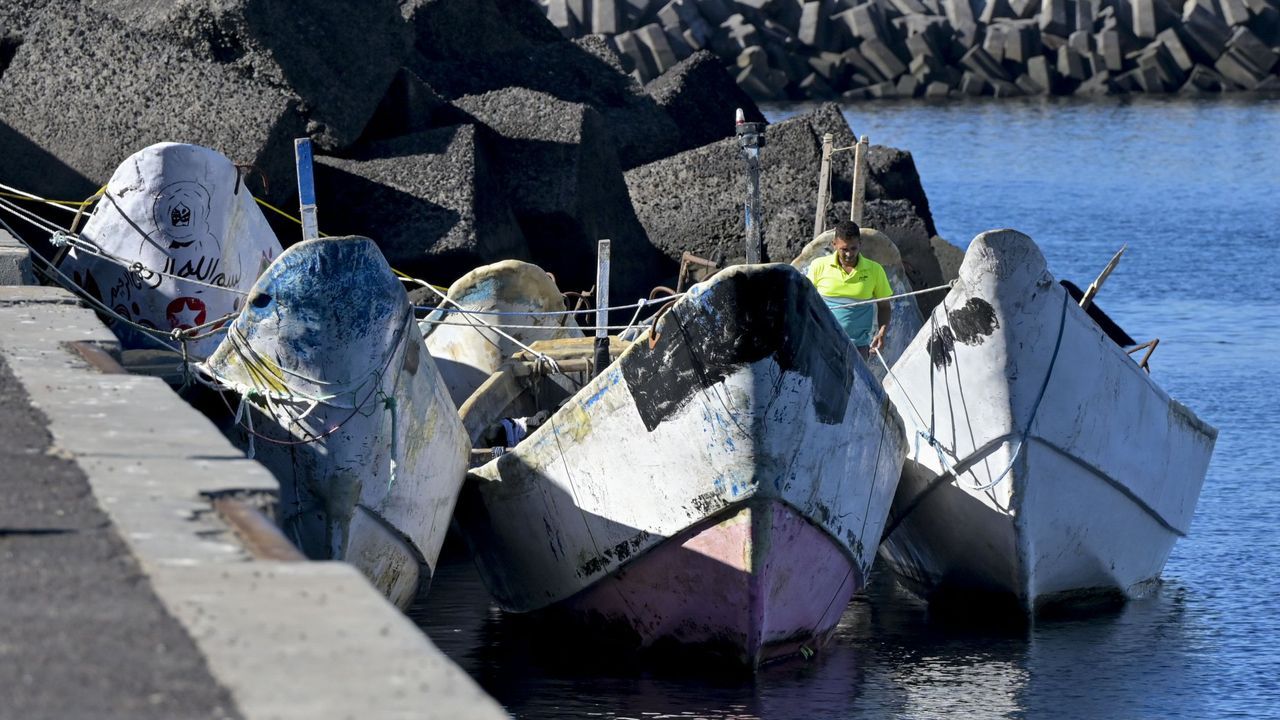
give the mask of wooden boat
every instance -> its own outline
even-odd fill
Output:
[[[460,406],[513,353],[521,349],[516,341],[527,344],[535,341],[582,336],[581,331],[569,315],[545,315],[540,313],[565,311],[563,298],[553,279],[538,266],[515,260],[505,260],[477,268],[461,277],[448,288],[446,301],[419,324],[428,348],[455,403]],[[510,327],[498,329],[495,325],[522,326],[542,326],[546,328]]]
[[[915,296],[899,297],[914,290],[906,274],[899,251],[891,239],[877,230],[862,228],[860,232],[861,247],[860,252],[884,267],[894,296],[890,302],[892,311],[889,327],[881,354],[887,364],[891,365],[900,356],[922,327],[923,322]],[[807,273],[809,266],[818,258],[833,253],[835,230],[827,230],[810,242],[791,264],[803,273]],[[882,381],[885,373],[885,365],[873,358],[869,365],[872,373]]]
[[[79,237],[102,252],[101,256],[82,249],[71,249],[58,267],[78,285],[126,320],[165,332],[199,326],[239,310],[244,297],[264,269],[281,253],[281,246],[233,163],[220,153],[202,146],[160,142],[131,155],[114,173]],[[112,325],[124,348],[154,350],[157,346],[140,332],[118,321]],[[187,351],[196,358],[206,358],[220,342],[218,336],[189,341]]]
[[[250,429],[256,455],[281,481],[280,514],[282,528],[310,558],[344,560],[360,568],[395,604],[405,608],[428,585],[467,468],[470,446],[454,407],[420,335],[407,295],[375,244],[366,238],[350,237],[306,241],[290,247],[266,271],[251,291],[247,305],[228,328],[227,337],[202,367],[210,376],[248,399],[249,413],[240,423]]]
[[[1029,237],[1009,229],[980,234],[967,250],[958,281],[893,368],[885,387],[916,440],[904,469],[881,554],[908,586],[928,597],[996,593],[1030,613],[1065,602],[1118,595],[1137,596],[1155,584],[1176,539],[1187,533],[1216,437],[1216,431],[1171,397],[1086,313],[1048,271],[1044,257]]]
[[[478,390],[460,410],[472,438],[480,438],[501,419],[551,411],[549,420],[470,475],[455,516],[491,592],[503,610],[520,613],[554,609],[580,621],[603,622],[640,648],[676,644],[708,650],[749,666],[820,645],[833,629],[850,597],[867,579],[905,453],[904,431],[886,396],[807,279],[787,264],[735,266],[696,286],[609,366],[578,389],[569,377],[549,378],[533,364],[505,368]],[[566,373],[587,366],[562,355],[557,361]],[[585,356],[589,341],[577,341]]]

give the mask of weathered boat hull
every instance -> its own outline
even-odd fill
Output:
[[[502,608],[519,613],[552,608],[625,626],[640,647],[672,642],[708,645],[750,666],[825,638],[851,595],[865,582],[906,451],[902,426],[881,388],[807,280],[788,265],[734,267],[695,287],[660,320],[653,348],[644,337],[583,388],[523,443],[476,471],[458,506],[457,522],[475,552],[482,576]]]
[[[244,296],[264,269],[281,253],[281,246],[231,161],[214,150],[189,144],[159,143],[137,152],[122,163],[107,184],[104,195],[84,226],[81,237],[115,258],[115,263],[82,250],[72,250],[58,267],[76,283],[126,320],[164,332],[206,324],[240,309]],[[126,348],[154,349],[156,344],[131,327],[118,322],[112,326]],[[190,355],[202,359],[212,352],[221,338],[210,337],[187,342]]]
[[[477,268],[455,281],[445,292],[449,300],[420,323],[427,346],[455,403],[459,406],[513,353],[521,349],[516,341],[527,344],[537,341],[582,336],[581,330],[568,315],[548,315],[540,313],[565,311],[563,298],[553,279],[537,265],[515,260],[505,260]],[[492,326],[528,326],[506,327],[499,331]]]
[[[1047,271],[1044,259],[1030,238],[1013,231],[991,231],[976,238],[967,253],[958,282],[893,369],[885,387],[917,439],[895,499],[882,556],[908,585],[928,597],[975,593],[1002,594],[1030,613],[1051,605],[1105,595],[1138,596],[1156,583],[1176,539],[1187,533],[1217,432],[1171,398],[1087,316]]]
[[[723,515],[668,540],[564,603],[573,612],[602,621],[634,636],[640,646],[654,646],[666,642],[699,647],[749,666],[798,653],[803,646],[818,647],[837,623],[852,595],[863,587],[866,575],[857,568],[844,547],[792,508],[773,499],[734,506]]]
[[[334,238],[299,243],[282,254],[255,286],[248,305],[228,330],[228,337],[204,366],[211,375],[249,398],[256,457],[281,481],[280,511],[282,528],[310,558],[344,560],[358,567],[394,603],[404,608],[427,589],[467,467],[470,443],[417,328],[408,299],[377,247],[365,238]]]

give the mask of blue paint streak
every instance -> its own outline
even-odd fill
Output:
[[[621,373],[615,370],[608,373],[605,377],[605,381],[602,387],[589,397],[582,401],[582,407],[589,408],[598,402],[613,386],[617,385],[621,378]]]

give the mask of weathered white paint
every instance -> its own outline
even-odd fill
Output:
[[[919,331],[923,323],[916,297],[897,297],[890,301],[891,311],[890,323],[881,352],[887,364],[892,365],[901,355]],[[861,248],[860,252],[884,267],[893,293],[897,296],[914,290],[906,275],[898,248],[886,235],[876,230],[863,227],[860,231]],[[806,274],[811,264],[819,257],[833,253],[834,230],[828,230],[812,240],[790,264]],[[882,380],[885,374],[884,366],[873,357],[869,365],[876,378]]]
[[[456,305],[445,303],[447,307],[476,311],[513,313],[509,315],[468,315],[435,311],[420,324],[428,349],[436,362],[453,402],[459,407],[513,353],[521,349],[516,343],[493,329],[493,325],[540,325],[547,329],[504,328],[502,332],[527,345],[535,341],[582,336],[582,331],[568,315],[525,315],[530,312],[564,311],[565,307],[561,293],[552,278],[535,265],[515,260],[505,260],[472,270],[452,284],[446,294]]]
[[[113,175],[80,236],[128,264],[141,263],[137,271],[75,249],[59,265],[64,272],[118,314],[134,322],[163,331],[194,327],[238,310],[259,275],[281,251],[280,244],[231,161],[214,150],[190,144],[162,143],[147,147],[126,159]],[[119,324],[114,328],[126,348],[155,348],[137,332]],[[189,353],[201,359],[217,346],[219,337],[189,342]],[[161,276],[156,271],[184,278]]]
[[[472,474],[473,487],[459,504],[458,523],[476,551],[482,576],[502,608],[522,613],[571,599],[622,570],[635,558],[752,506],[762,510],[781,505],[803,518],[850,560],[850,578],[825,578],[829,600],[839,606],[866,580],[900,471],[905,442],[902,426],[886,397],[812,287],[800,274],[780,265],[735,266],[694,287],[678,302],[689,310],[688,320],[676,324],[677,306],[658,323],[662,334],[688,337],[695,357],[720,345],[749,344],[772,332],[800,339],[801,352],[850,383],[817,386],[809,375],[781,366],[777,353],[737,366],[722,379],[697,390],[684,405],[650,430],[637,408],[637,396],[664,392],[664,388],[631,386],[626,364],[651,359],[646,335],[587,385],[521,444]],[[743,295],[770,296],[786,308],[787,329],[752,327],[752,337],[717,337],[714,332],[725,324],[717,315],[733,298],[735,282],[766,271],[780,276],[785,268],[786,286],[738,283]],[[783,536],[769,537],[763,548],[741,547],[744,574],[760,573],[770,557],[795,551]],[[836,393],[849,394],[837,417],[822,420],[815,406]],[[697,585],[711,579],[696,574],[678,592],[695,599],[714,590]],[[665,367],[649,381],[654,385],[675,381],[678,368]],[[791,563],[795,583],[810,583],[805,567]],[[654,610],[627,605],[633,624]],[[790,628],[820,638],[831,626]],[[783,616],[789,608],[770,607],[766,597],[759,612]],[[748,514],[754,524],[774,515],[767,512]],[[758,639],[757,647],[780,640],[772,636]],[[680,617],[665,617],[666,623],[679,626]]]
[[[406,294],[374,243],[364,238],[333,238],[301,242],[283,253],[256,284],[247,305],[229,329],[227,338],[203,366],[217,379],[252,396],[255,431],[292,445],[256,440],[256,456],[280,479],[282,528],[310,557],[345,560],[355,565],[398,606],[406,607],[429,582],[467,466],[471,446],[433,361],[424,346]]]
[[[1027,609],[1096,592],[1140,593],[1157,579],[1177,536],[1187,533],[1217,433],[1167,394],[1096,326],[1047,271],[1044,257],[1029,237],[1008,229],[979,234],[968,249],[957,283],[897,363],[885,386],[916,441],[905,468],[889,524],[894,529],[881,548],[882,557],[911,585],[926,594],[950,590],[1010,593]],[[944,463],[924,439],[930,429],[946,451]],[[959,479],[940,476],[957,465]],[[1021,453],[1017,452],[1024,432],[1029,433]],[[1043,401],[1032,415],[1043,386]]]

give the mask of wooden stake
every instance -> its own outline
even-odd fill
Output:
[[[823,135],[822,152],[818,190],[818,198],[812,237],[817,238],[825,229],[825,221],[830,189],[830,166],[834,139],[832,134],[828,133]]]
[[[1126,243],[1113,257],[1106,266],[1095,281],[1091,284],[1083,295],[1079,304],[1082,309],[1087,309],[1092,302],[1097,293],[1101,288],[1105,281],[1118,264],[1127,247]]]
[[[598,258],[596,292],[597,307],[596,316],[595,349],[595,374],[597,375],[610,364],[608,335],[606,327],[608,326],[609,287],[611,240],[603,239],[598,242]]]
[[[868,136],[862,135],[855,148],[855,165],[850,219],[862,226],[865,200],[866,170],[866,157],[869,146]]]

